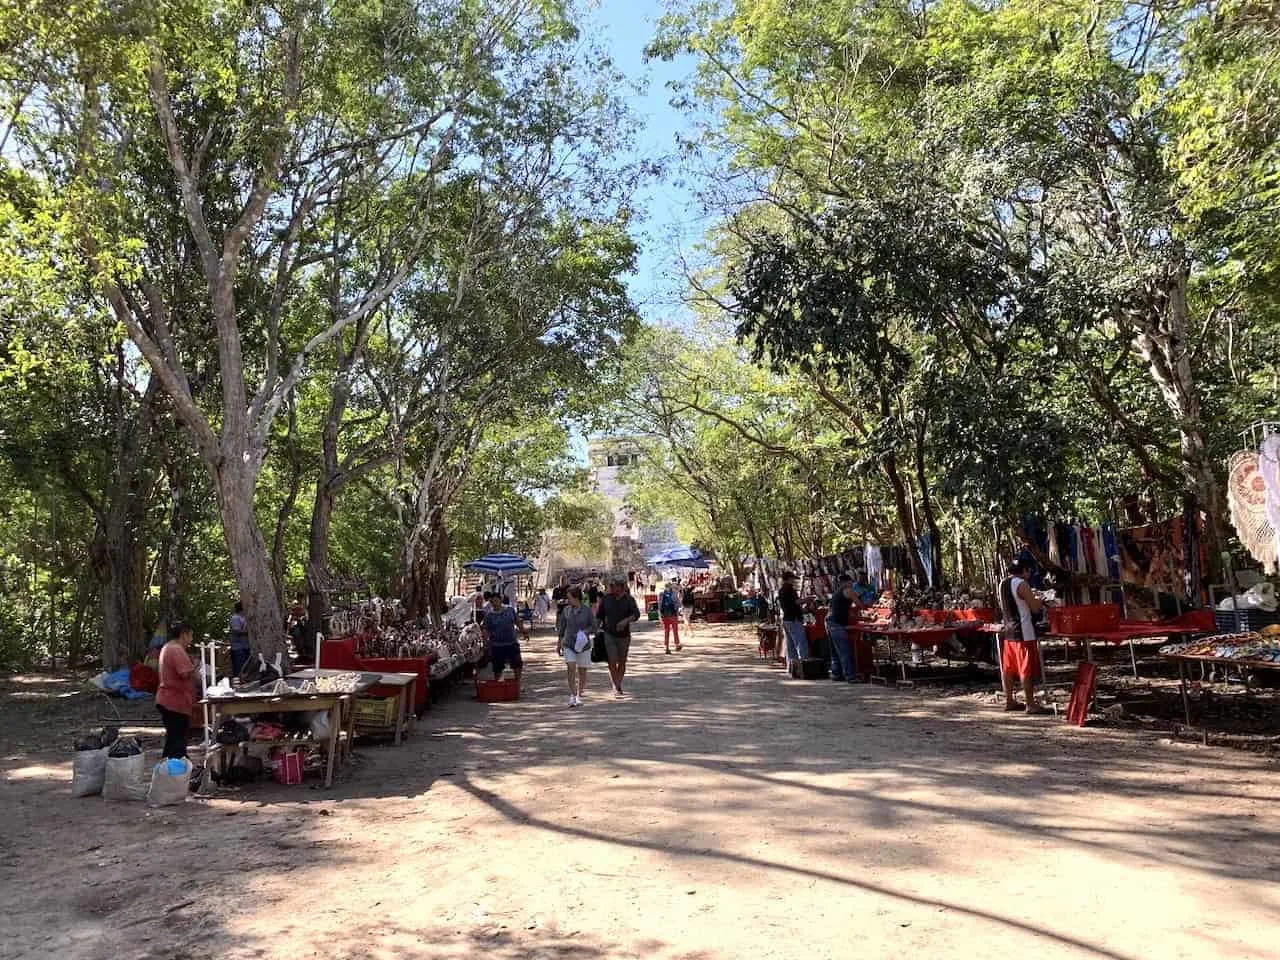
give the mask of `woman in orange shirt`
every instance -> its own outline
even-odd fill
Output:
[[[179,759],[187,756],[187,737],[195,699],[192,679],[195,671],[187,651],[192,641],[192,633],[189,626],[179,622],[169,627],[169,639],[161,650],[159,660],[159,686],[156,696],[156,703],[163,720],[166,734],[163,757]]]

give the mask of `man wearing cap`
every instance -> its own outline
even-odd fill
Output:
[[[601,597],[596,612],[603,629],[609,670],[616,697],[623,697],[623,680],[625,676],[631,638],[631,626],[641,618],[634,596],[627,590],[625,581],[618,576],[610,580],[608,592]]]
[[[807,636],[805,631],[804,614],[796,587],[794,574],[788,570],[782,574],[782,585],[777,594],[777,601],[780,612],[782,629],[785,636],[788,664],[809,657]]]

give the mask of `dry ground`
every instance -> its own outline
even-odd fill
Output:
[[[703,626],[679,656],[666,657],[651,630],[636,638],[630,700],[605,698],[606,674],[593,671],[594,694],[582,711],[565,708],[562,676],[545,633],[530,644],[526,701],[484,706],[460,691],[434,708],[404,747],[369,746],[333,791],[269,785],[161,811],[68,797],[69,757],[38,746],[39,734],[74,726],[73,718],[46,705],[35,730],[14,720],[36,689],[5,688],[0,875],[6,921],[0,956],[26,958],[616,958],[948,958],[953,957],[1260,958],[1280,955],[1280,779],[1272,761],[1245,753],[1181,744],[1131,730],[1069,729],[1052,719],[1005,715],[969,696],[946,699],[877,687],[784,682],[779,671],[756,661],[743,628]]]

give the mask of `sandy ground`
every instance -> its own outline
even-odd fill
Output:
[[[8,742],[0,790],[0,878],[6,923],[0,956],[20,958],[700,958],[965,957],[1260,958],[1280,955],[1280,784],[1274,762],[1250,754],[1176,743],[1131,731],[1069,729],[1054,719],[1004,715],[970,697],[945,699],[879,687],[786,682],[778,669],[759,663],[745,628],[703,627],[671,658],[648,626],[635,645],[629,700],[606,698],[604,670],[593,671],[588,706],[569,711],[550,636],[534,637],[529,650],[528,698],[517,704],[481,705],[461,690],[434,708],[405,746],[363,746],[357,763],[332,791],[260,784],[235,794],[159,811],[68,797],[65,754],[41,755]]]

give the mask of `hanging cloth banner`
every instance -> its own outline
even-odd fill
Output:
[[[1119,530],[1119,538],[1123,581],[1134,586],[1171,593],[1181,596],[1187,595],[1187,572],[1194,567],[1195,579],[1208,565],[1200,530],[1202,519],[1195,513],[1197,520],[1192,529],[1184,531],[1184,518],[1181,516],[1159,523]],[[1201,602],[1198,594],[1189,598]],[[1190,555],[1193,563],[1187,563]]]

